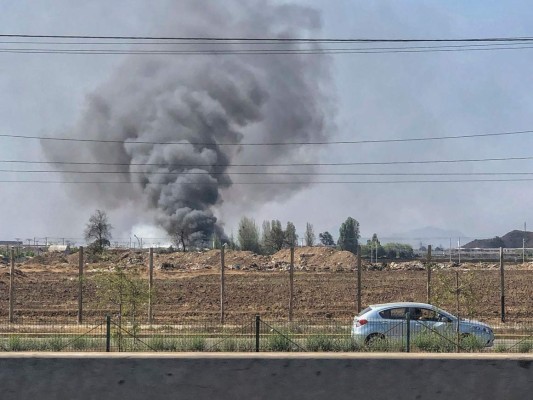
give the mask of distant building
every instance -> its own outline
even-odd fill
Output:
[[[48,251],[51,252],[61,252],[66,254],[70,254],[70,245],[51,245],[48,247]]]
[[[23,245],[23,242],[21,241],[0,241],[0,246],[19,246]]]

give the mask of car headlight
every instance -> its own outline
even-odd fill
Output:
[[[479,326],[475,326],[471,328],[473,331],[484,332],[482,333],[492,334],[492,330],[490,328],[486,327]]]

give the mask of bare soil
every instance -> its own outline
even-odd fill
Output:
[[[186,320],[217,320],[219,315],[220,287],[220,251],[213,250],[205,252],[154,254],[154,268],[155,301],[153,306],[156,322],[161,323]],[[323,247],[295,248],[294,307],[294,318],[300,320],[328,318],[349,320],[356,312],[356,257],[351,253]],[[286,319],[288,315],[290,250],[286,249],[271,256],[261,256],[249,252],[225,251],[226,277],[226,313],[228,321],[244,321],[257,314],[269,319]],[[78,254],[64,255],[55,253],[45,254],[16,265],[15,286],[15,313],[18,318],[47,321],[52,318],[60,318],[72,322],[76,321],[78,298]],[[375,265],[363,263],[362,284],[362,305],[396,301],[426,301],[426,272],[421,261],[410,261]],[[489,321],[498,321],[500,306],[500,279],[499,266],[494,263],[461,264],[463,265],[439,264],[434,266],[433,280],[459,271],[460,278],[466,280],[466,274],[473,274],[472,284],[476,297],[468,308],[473,309],[474,315]],[[115,251],[107,253],[102,259],[86,258],[85,273],[83,296],[85,318],[102,318],[107,312],[116,313],[99,303],[95,283],[90,279],[95,273],[109,271],[118,266],[137,271],[148,277],[148,252]],[[529,320],[533,304],[533,263],[506,265],[505,283],[507,320],[518,321]],[[0,264],[0,317],[4,320],[8,313],[9,295],[9,269],[7,264]],[[456,306],[455,301],[448,299],[441,302],[441,306],[453,312]],[[461,303],[462,313],[466,307]]]

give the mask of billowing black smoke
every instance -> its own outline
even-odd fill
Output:
[[[324,55],[196,55],[130,56],[107,82],[87,97],[85,108],[74,127],[62,134],[71,137],[117,140],[121,143],[85,143],[81,145],[43,142],[43,148],[50,161],[70,160],[75,153],[77,160],[98,163],[121,163],[123,167],[96,165],[93,170],[120,170],[122,174],[104,178],[138,183],[127,185],[76,185],[76,197],[84,200],[97,199],[102,206],[118,207],[126,201],[135,203],[141,209],[155,210],[156,222],[173,235],[180,231],[186,232],[192,241],[208,239],[214,233],[223,234],[212,211],[224,198],[248,202],[266,202],[300,189],[304,184],[261,187],[232,186],[232,181],[243,179],[230,177],[232,163],[271,163],[310,160],[314,153],[312,149],[295,146],[220,146],[224,143],[269,142],[301,142],[324,139],[331,109],[329,97],[328,60]],[[291,5],[279,6],[266,1],[247,1],[203,2],[189,0],[178,2],[167,16],[170,21],[160,28],[158,34],[178,36],[247,37],[304,37],[319,27],[319,15],[311,9]],[[294,48],[294,44],[284,44],[282,48]],[[154,144],[179,141],[180,144]],[[62,170],[72,170],[73,166],[64,166]]]

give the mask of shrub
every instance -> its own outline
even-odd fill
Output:
[[[26,350],[24,348],[23,341],[21,337],[17,335],[13,335],[8,338],[7,345],[6,347],[8,351],[22,351]]]
[[[206,340],[204,337],[196,336],[191,339],[190,344],[190,350],[195,351],[204,351],[206,347]]]
[[[484,343],[477,337],[473,335],[466,335],[461,338],[461,348],[466,351],[469,352],[474,352],[481,351],[484,347]]]
[[[305,347],[309,351],[315,352],[322,351],[326,352],[330,351],[334,351],[336,347],[335,339],[331,338],[330,336],[324,335],[312,335],[307,338]]]
[[[43,348],[44,350],[53,351],[61,351],[63,348],[63,338],[58,336],[54,336],[45,340],[43,343]]]
[[[508,352],[508,350],[506,346],[502,344],[498,344],[494,347],[494,351],[500,353]]]
[[[441,336],[437,334],[429,332],[425,332],[414,336],[411,343],[417,348],[422,351],[429,352],[453,352],[456,346],[451,335]]]
[[[527,341],[523,341],[518,344],[518,352],[521,353],[526,353],[530,352],[533,348],[533,342],[526,340]]]
[[[361,343],[357,340],[350,337],[346,338],[342,337],[344,338],[337,339],[335,342],[335,347],[334,351],[345,352],[352,352],[361,351],[363,346],[361,346]]]
[[[226,338],[219,346],[220,350],[227,352],[249,352],[254,350],[255,346],[252,340],[246,339]]]
[[[404,349],[404,344],[402,339],[392,339],[388,338],[374,337],[373,339],[367,342],[364,348],[366,351],[377,352],[402,352]]]
[[[267,349],[271,351],[280,352],[288,352],[292,350],[292,344],[288,335],[278,334],[273,334],[268,336],[267,343]]]
[[[169,338],[162,336],[155,336],[150,338],[146,343],[149,347],[155,351],[176,351],[178,347],[176,340],[173,338]]]

